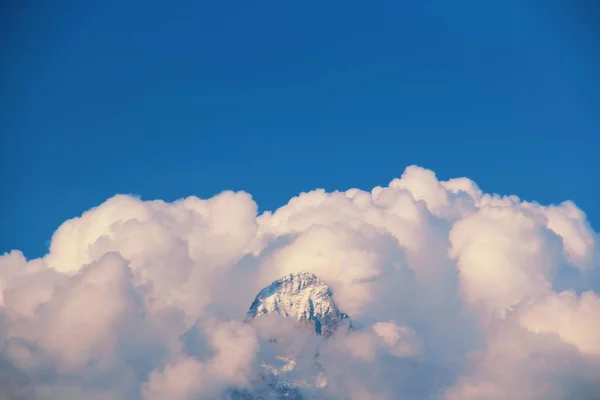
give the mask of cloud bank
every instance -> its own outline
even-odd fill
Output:
[[[252,387],[266,366],[307,385],[298,387],[310,398],[355,399],[598,399],[600,395],[600,241],[581,210],[570,202],[547,206],[482,192],[474,182],[464,177],[440,182],[432,171],[412,166],[385,187],[329,193],[320,189],[299,195],[277,210],[257,215],[257,206],[248,193],[227,191],[208,199],[190,197],[170,203],[119,195],[61,225],[54,234],[47,256],[29,261],[18,249],[0,257],[0,398],[53,400],[106,399],[160,400],[216,399],[230,387]],[[303,271],[312,272],[331,286],[338,309],[351,315],[356,331],[323,340],[284,321],[241,322],[257,291],[288,273]],[[267,339],[274,333],[285,339],[275,343]],[[319,351],[318,367],[312,355]]]

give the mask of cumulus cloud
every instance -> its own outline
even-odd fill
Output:
[[[572,202],[545,206],[506,196],[485,193],[467,177],[441,181],[430,171],[413,165],[385,187],[329,192],[320,189],[298,195],[279,209],[257,215],[258,207],[248,193],[227,191],[208,199],[191,197],[170,203],[119,195],[61,225],[54,233],[47,256],[29,261],[18,249],[0,257],[0,397],[11,399],[214,399],[230,392],[268,386],[271,378],[292,383],[309,398],[388,399],[408,398],[471,399],[596,399],[600,394],[600,261],[599,240],[582,211]],[[324,339],[282,317],[261,317],[252,323],[242,322],[257,291],[290,272],[312,272],[329,285],[338,308],[351,316],[355,330]]]

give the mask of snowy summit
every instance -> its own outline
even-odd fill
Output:
[[[274,282],[260,291],[252,303],[248,312],[248,319],[252,319],[262,315],[278,315],[295,318],[300,326],[312,328],[319,335],[328,337],[341,327],[347,330],[352,330],[352,324],[347,314],[340,312],[332,298],[332,290],[314,274],[306,272],[300,272],[288,275]]]

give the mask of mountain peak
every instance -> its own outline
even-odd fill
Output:
[[[317,335],[329,336],[341,326],[352,330],[352,324],[347,314],[340,312],[333,300],[331,289],[313,273],[307,272],[295,272],[275,281],[260,291],[254,300],[248,312],[248,319],[253,319],[262,315],[278,315],[286,317],[295,318],[300,326],[312,327]]]

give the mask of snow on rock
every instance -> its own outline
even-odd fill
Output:
[[[288,275],[274,282],[259,292],[251,305],[246,318],[250,320],[262,315],[277,315],[295,318],[300,326],[312,328],[319,335],[328,337],[341,328],[347,331],[352,329],[352,324],[349,316],[338,309],[333,300],[331,289],[314,274],[306,272],[301,272]]]

